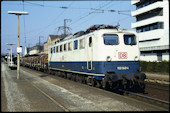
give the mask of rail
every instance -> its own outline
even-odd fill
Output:
[[[166,109],[169,109],[169,105],[170,103],[167,101],[162,100],[155,98],[143,95],[128,91],[120,89],[118,90],[125,93],[129,96],[132,96],[130,95],[134,96],[139,97],[138,100],[140,98],[143,102],[144,100],[149,103],[156,105],[160,107],[162,107]]]
[[[170,84],[170,81],[168,80],[170,80],[168,75],[166,76],[159,76],[155,75],[153,76],[152,74],[152,76],[149,74],[145,74],[147,75],[145,81],[148,82],[152,82],[162,84]]]

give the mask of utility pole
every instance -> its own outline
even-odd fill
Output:
[[[64,19],[64,35],[66,35],[66,19]]]
[[[43,36],[39,36],[39,54],[42,48],[41,47],[40,41],[40,38],[43,38]]]
[[[43,38],[43,36],[39,36],[39,47],[40,45],[40,38]]]
[[[71,19],[64,19],[64,35],[66,35],[66,28],[68,28],[68,29],[70,28],[66,26],[66,21],[71,21]]]
[[[18,16],[18,41],[17,54],[17,80],[21,79],[20,78],[20,54],[22,50],[20,46],[20,38],[19,33],[20,35],[19,30],[19,16],[24,15],[28,15],[28,12],[14,11],[8,11],[8,14],[14,14]]]
[[[12,67],[12,45],[17,45],[14,43],[8,43],[6,44],[11,46],[11,50],[10,48],[11,52],[11,58],[10,56],[11,60],[10,66]]]
[[[71,19],[64,19],[64,26],[59,26],[58,28],[58,32],[61,28],[64,32],[65,37],[67,34],[67,29],[70,30],[71,28],[66,26],[66,22],[69,21],[71,21]]]

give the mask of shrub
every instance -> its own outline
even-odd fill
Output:
[[[145,61],[141,61],[140,63],[141,69],[141,71],[146,72],[152,72],[165,73],[169,73],[169,67],[170,69],[169,65],[169,61],[156,62],[152,62],[148,61],[150,62]]]

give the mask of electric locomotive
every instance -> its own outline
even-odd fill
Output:
[[[136,31],[122,29],[109,25],[94,25],[85,31],[81,31],[74,34],[75,35],[70,35],[66,37],[58,43],[54,45],[50,46],[48,56],[48,67],[49,71],[53,73],[57,73],[61,74],[65,78],[78,80],[95,86],[102,87],[106,89],[130,89],[137,86],[142,89],[146,88],[145,87],[144,80],[147,76],[145,74],[140,72],[140,65],[139,56],[140,56],[138,39]]]

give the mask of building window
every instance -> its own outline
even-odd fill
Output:
[[[155,29],[159,29],[158,28],[157,24],[154,24],[153,26],[153,30]]]
[[[137,22],[145,19],[151,18],[157,16],[163,16],[163,8],[158,8],[153,10],[152,10],[142,14],[136,16],[136,18]]]
[[[164,23],[162,22],[156,22],[158,23],[151,24],[146,26],[140,27],[139,26],[136,30],[138,33],[152,30],[159,29],[163,29],[164,27]]]
[[[157,53],[157,59],[158,61],[162,61],[162,53]]]
[[[150,30],[154,30],[153,26],[150,26]]]
[[[140,3],[136,5],[136,9],[139,9],[154,3],[158,1],[164,1],[162,0],[142,0],[145,2],[140,2]]]
[[[164,23],[163,22],[159,22],[158,25],[159,30],[160,29],[164,29]]]

